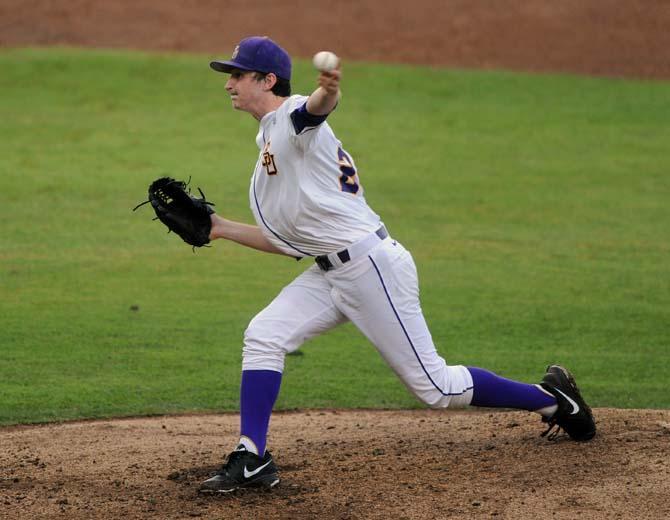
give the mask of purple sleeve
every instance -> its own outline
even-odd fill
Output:
[[[290,115],[293,126],[297,135],[301,134],[306,129],[314,128],[322,123],[327,119],[327,115],[314,115],[308,112],[306,106],[306,102],[294,110]]]

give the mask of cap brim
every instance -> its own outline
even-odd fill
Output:
[[[210,61],[210,67],[214,70],[220,72],[227,73],[231,73],[235,69],[248,71],[253,70],[236,62],[232,61]]]

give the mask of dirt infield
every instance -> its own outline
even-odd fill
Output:
[[[486,518],[670,518],[670,411],[598,409],[599,435],[584,445],[561,439],[552,443],[538,436],[542,427],[534,414],[436,411],[321,411],[282,413],[273,416],[270,442],[282,476],[281,485],[271,493],[244,493],[223,497],[200,497],[196,486],[216,469],[237,438],[239,416],[233,415],[162,417],[0,428],[0,518],[132,519],[137,518],[379,519]],[[295,55],[306,57],[323,48],[333,49],[346,59],[428,64],[441,66],[566,72],[659,79],[670,79],[670,2],[663,0],[620,2],[616,0],[512,0],[322,1],[216,0],[186,1],[0,0],[0,47],[57,44],[198,52],[227,57],[241,36],[268,33]]]
[[[543,427],[535,414],[517,412],[369,411],[281,413],[274,415],[270,442],[283,480],[272,492],[248,492],[219,497],[199,497],[196,486],[215,471],[236,438],[239,418],[236,414],[128,419],[0,429],[0,518],[132,519],[141,518],[352,519],[507,518],[511,519],[670,518],[670,412],[599,409],[596,413],[600,433],[592,442],[581,444],[563,438],[552,442],[538,436]]]
[[[636,0],[623,2],[618,0],[416,0],[409,2],[398,0],[291,0],[287,1],[257,0],[250,2],[243,0],[116,0],[103,2],[94,0],[0,0],[0,46],[48,45],[61,44],[204,52],[228,57],[241,37],[251,34],[267,34],[278,40],[294,55],[306,57],[323,48],[331,49],[347,59],[419,63],[457,67],[496,68],[536,71],[565,71],[588,74],[650,78],[670,78],[670,3],[666,0]]]

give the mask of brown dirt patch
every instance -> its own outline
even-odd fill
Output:
[[[251,34],[268,34],[280,42],[295,56],[309,57],[322,48],[331,49],[347,59],[417,63],[469,68],[501,68],[532,71],[562,71],[590,74],[652,78],[670,78],[670,1],[654,0],[622,2],[618,0],[412,0],[340,0],[336,2],[320,0],[258,0],[251,2],[244,0],[117,0],[104,2],[95,0],[0,0],[0,46],[49,45],[60,44],[179,51],[195,51],[228,57],[238,39]]]
[[[537,436],[542,427],[535,415],[521,412],[389,411],[318,411],[275,414],[272,425],[271,444],[283,481],[272,492],[246,492],[224,497],[202,497],[196,492],[198,484],[214,472],[237,439],[238,415],[219,415],[146,418],[0,428],[0,518],[116,518],[316,518],[426,519],[433,518],[670,518],[670,411],[597,409],[599,434],[592,442],[581,444],[564,438],[551,442]]]

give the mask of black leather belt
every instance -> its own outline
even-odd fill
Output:
[[[320,268],[324,271],[329,271],[335,267],[330,260],[327,255],[321,255],[316,257],[315,256],[315,261]],[[345,249],[336,253],[337,256],[343,264],[351,260],[349,250]],[[388,237],[388,233],[385,227],[381,226],[381,227],[374,232],[381,240],[383,240]]]

